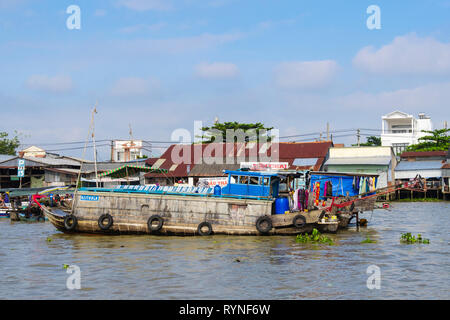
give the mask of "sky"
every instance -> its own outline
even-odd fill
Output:
[[[80,155],[80,150],[67,150],[71,145],[50,145],[54,143],[84,141],[88,136],[91,112],[96,103],[95,134],[97,140],[128,138],[131,125],[133,138],[169,142],[175,129],[183,128],[193,132],[195,120],[210,126],[217,117],[219,121],[260,122],[279,130],[281,136],[302,135],[281,141],[316,139],[318,135],[303,136],[310,133],[325,132],[328,122],[336,143],[356,143],[356,128],[374,129],[363,134],[377,133],[381,128],[381,116],[396,110],[417,116],[420,111],[431,117],[435,128],[442,128],[444,121],[450,121],[450,0],[392,1],[370,0],[329,1],[209,0],[58,0],[0,0],[0,89],[1,131],[19,132],[24,146],[32,144],[64,154]],[[109,148],[99,143],[100,160],[108,160]],[[153,143],[153,155],[159,154],[167,144]],[[379,7],[379,20],[374,20],[374,11],[368,10],[371,5]],[[77,11],[67,10],[74,5],[79,8],[79,20],[73,18]],[[379,23],[379,28],[368,28],[375,21]]]

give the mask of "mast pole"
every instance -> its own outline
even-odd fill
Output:
[[[97,112],[96,108],[98,104],[98,102],[96,102],[95,106],[92,112],[92,121],[91,119],[92,133],[93,144],[94,154],[94,164],[95,172],[96,186],[98,189],[98,180],[97,161],[97,155],[95,139],[95,126],[94,117]]]

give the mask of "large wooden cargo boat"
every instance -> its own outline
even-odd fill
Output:
[[[312,210],[301,212],[285,212],[277,215],[275,209],[278,197],[279,177],[274,173],[235,171],[228,172],[228,185],[220,190],[209,188],[169,188],[150,186],[121,186],[115,189],[81,188],[75,195],[73,208],[71,213],[55,208],[43,206],[44,213],[52,224],[59,230],[70,233],[139,234],[195,235],[227,234],[232,235],[293,235],[311,231],[315,228],[322,232],[336,232],[340,221],[335,216],[324,210]]]

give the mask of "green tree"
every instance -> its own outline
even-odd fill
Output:
[[[450,145],[450,136],[448,136],[448,132],[450,132],[450,129],[435,129],[437,130],[430,131],[426,130],[422,130],[422,132],[430,134],[429,135],[419,138],[419,143],[417,144],[411,145],[407,147],[406,151],[445,151],[449,149]]]
[[[360,146],[381,146],[381,137],[372,136],[368,136],[366,140],[367,140],[366,143],[360,143]],[[357,146],[357,144],[353,144],[352,146]]]
[[[0,154],[9,155],[16,155],[16,151],[20,144],[20,142],[16,132],[14,137],[11,139],[8,138],[9,134],[5,132],[0,132]]]
[[[215,135],[220,133],[224,142],[227,136],[227,130],[234,130],[236,132],[241,129],[246,136],[245,139],[246,142],[251,141],[258,141],[260,134],[263,136],[269,131],[273,129],[273,127],[266,127],[261,123],[248,123],[228,122],[220,123],[216,122],[213,126],[209,127],[205,127],[201,128],[203,132],[202,136],[197,136],[202,138],[204,143],[211,143],[215,141]],[[267,136],[267,141],[271,140],[271,136]]]

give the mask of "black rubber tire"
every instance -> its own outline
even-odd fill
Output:
[[[148,219],[147,223],[148,229],[150,233],[155,232],[157,232],[161,230],[163,226],[164,222],[163,218],[161,216],[157,215],[153,215]],[[154,221],[157,220],[158,222],[159,223],[155,226],[152,225],[153,221]]]
[[[319,221],[323,218],[325,217],[326,212],[327,211],[323,210],[320,215],[319,217]]]
[[[199,224],[197,230],[198,234],[202,236],[208,236],[212,234],[213,232],[212,226],[211,223],[204,221]],[[205,233],[202,229],[205,227],[209,228],[208,229]]]
[[[306,224],[306,219],[303,215],[299,214],[293,218],[293,225],[297,228],[301,228],[305,226]]]
[[[353,212],[355,206],[355,202],[351,202],[353,203],[350,205],[349,211],[352,212]]]
[[[71,231],[75,230],[76,227],[78,223],[76,216],[72,215],[66,215],[64,219],[64,225],[66,229],[66,230]],[[73,221],[71,225],[69,222],[69,220],[71,220]]]
[[[111,215],[107,214],[104,214],[100,216],[98,220],[98,224],[99,228],[105,231],[109,229],[110,229],[113,223],[113,219]],[[103,221],[106,219],[108,219],[108,223],[105,225],[104,226]]]
[[[258,218],[256,222],[256,228],[259,232],[263,234],[267,234],[272,228],[272,221],[270,217],[266,216],[262,216]]]

